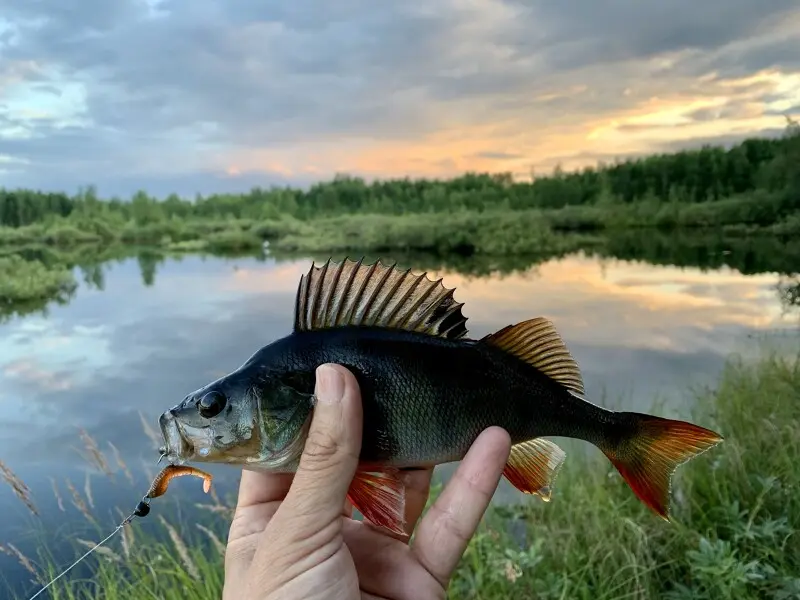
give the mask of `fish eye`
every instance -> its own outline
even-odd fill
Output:
[[[218,415],[225,408],[227,401],[225,395],[218,391],[210,391],[201,398],[198,407],[200,414],[203,418],[209,419]]]

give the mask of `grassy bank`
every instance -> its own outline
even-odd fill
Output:
[[[535,255],[586,248],[596,242],[621,236],[637,230],[709,231],[730,236],[769,235],[790,239],[800,236],[800,212],[792,206],[794,196],[781,192],[694,205],[647,203],[627,205],[566,207],[561,209],[508,211],[497,210],[461,211],[449,214],[421,213],[401,215],[357,214],[302,220],[289,216],[267,220],[236,219],[200,220],[169,219],[139,227],[132,223],[119,223],[117,228],[95,219],[86,219],[76,226],[63,218],[18,228],[0,228],[0,254],[14,254],[25,248],[37,248],[51,255],[106,252],[110,247],[143,246],[170,252],[235,252],[258,251],[267,241],[271,251],[312,253],[327,252],[423,252],[436,255],[486,256],[490,257]]]
[[[800,379],[800,362],[766,354],[753,364],[731,360],[716,390],[698,393],[695,421],[724,433],[726,442],[679,469],[673,492],[673,523],[668,524],[646,511],[599,453],[571,453],[557,482],[554,500],[548,504],[521,497],[519,505],[492,508],[466,553],[451,588],[451,598],[637,599],[666,598],[675,600],[795,598],[800,594]],[[159,522],[162,535],[148,537],[136,524],[127,531],[124,545],[118,539],[102,554],[90,559],[96,586],[87,579],[57,583],[53,598],[99,598],[136,600],[155,597],[179,600],[219,597],[222,578],[222,542],[231,515],[225,501],[214,500],[203,521]],[[41,579],[58,572],[45,548],[39,557],[24,559],[32,577]]]
[[[771,197],[739,198],[702,205],[667,205],[651,203],[606,207],[571,207],[555,210],[461,212],[448,215],[417,214],[404,216],[368,215],[343,216],[306,222],[286,222],[284,226],[261,227],[258,233],[266,232],[271,236],[270,247],[276,250],[304,252],[336,251],[369,252],[413,251],[446,254],[489,256],[540,254],[546,249],[574,249],[640,229],[715,231],[730,235],[800,235],[800,221],[782,216],[795,213],[788,208],[789,196],[779,194]]]
[[[645,228],[666,230],[713,229],[742,235],[755,233],[794,236],[800,234],[800,199],[786,191],[757,192],[714,202],[691,204],[650,200],[627,204],[569,206],[557,209],[508,210],[495,207],[479,210],[460,210],[445,214],[428,211],[398,215],[386,214],[345,214],[301,220],[290,215],[267,219],[237,218],[171,218],[140,225],[133,221],[104,221],[99,217],[59,218],[18,228],[0,227],[0,247],[9,251],[24,245],[38,245],[61,249],[71,249],[79,246],[146,245],[178,251],[236,251],[259,249],[266,240],[276,249],[308,252],[357,250],[364,251],[409,250],[450,254],[508,255],[540,252],[543,247],[569,243],[569,235],[614,235],[620,231]]]

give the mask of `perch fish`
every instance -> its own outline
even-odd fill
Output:
[[[671,475],[678,466],[723,440],[717,433],[690,423],[647,414],[609,411],[586,400],[581,371],[552,323],[541,316],[503,328],[480,339],[469,339],[461,304],[453,299],[454,290],[422,273],[416,275],[379,262],[368,264],[347,259],[311,267],[298,284],[292,333],[259,349],[241,367],[192,393],[160,416],[164,458],[176,465],[188,462],[226,463],[271,472],[296,472],[314,408],[315,368],[324,363],[338,363],[353,372],[360,386],[363,409],[363,438],[359,468],[349,490],[349,501],[372,523],[402,534],[404,520],[404,488],[400,471],[461,460],[477,436],[489,426],[500,426],[509,433],[513,446],[503,474],[518,490],[549,500],[556,475],[566,456],[562,449],[544,436],[576,438],[594,444],[607,456],[639,499],[658,515],[668,520]]]

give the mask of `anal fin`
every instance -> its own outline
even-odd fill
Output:
[[[566,453],[556,444],[543,438],[536,438],[513,446],[503,474],[513,486],[524,493],[537,495],[547,502],[551,499],[553,485],[556,477],[566,457]]]
[[[399,472],[396,468],[386,468],[382,470],[368,471],[357,471],[349,489],[347,497],[354,507],[363,514],[365,519],[378,526],[383,527],[401,535],[405,535],[405,486],[398,476]]]

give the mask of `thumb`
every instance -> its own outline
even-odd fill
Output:
[[[350,371],[338,365],[325,364],[318,367],[315,394],[317,400],[304,449],[293,483],[281,507],[286,507],[291,516],[302,520],[309,519],[316,530],[328,523],[340,519],[347,492],[357,468],[362,436],[362,411],[360,394],[357,381]]]

